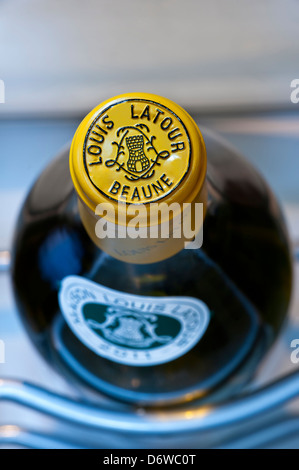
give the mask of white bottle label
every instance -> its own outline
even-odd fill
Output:
[[[148,366],[162,364],[173,360],[185,354],[197,344],[207,329],[210,318],[210,313],[206,304],[199,300],[191,297],[148,297],[123,293],[103,286],[79,276],[69,276],[63,279],[59,294],[59,304],[65,320],[72,331],[82,343],[98,355],[118,363],[134,366]]]

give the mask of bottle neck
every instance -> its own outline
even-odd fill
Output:
[[[73,139],[70,154],[70,173],[79,198],[79,206],[82,222],[92,240],[104,251],[114,257],[126,262],[142,264],[157,262],[170,257],[189,246],[188,242],[193,241],[191,247],[199,247],[201,243],[201,232],[206,203],[206,185],[205,180],[207,164],[205,144],[199,129],[189,114],[178,105],[167,99],[156,95],[141,93],[130,93],[112,98],[100,104],[86,116],[79,126]]]
[[[94,212],[78,196],[78,203],[81,220],[91,240],[103,251],[115,258],[128,263],[145,264],[159,262],[172,256],[184,249],[197,249],[201,247],[203,236],[203,221],[206,213],[207,201],[207,185],[205,179],[204,183],[196,196],[192,198],[192,202],[186,202],[182,204],[175,202],[167,203],[163,202],[146,205],[140,204],[119,204],[117,210],[114,204],[107,202],[98,205]]]

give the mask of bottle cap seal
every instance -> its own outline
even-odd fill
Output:
[[[80,199],[81,215],[84,225],[89,224],[88,220],[92,214],[94,223],[98,205],[110,203],[114,211],[106,211],[104,217],[109,223],[114,223],[116,213],[118,225],[128,225],[128,217],[122,217],[128,205],[136,207],[142,205],[147,208],[140,220],[141,225],[146,226],[150,224],[149,213],[152,204],[164,202],[169,205],[175,202],[179,204],[192,203],[198,200],[204,186],[206,170],[206,155],[204,141],[198,128],[188,113],[179,106],[167,99],[153,94],[131,93],[112,98],[102,103],[90,112],[80,124],[73,139],[70,155],[70,169],[73,182]],[[164,222],[161,215],[158,223]],[[86,213],[82,216],[85,207]],[[104,247],[102,242],[98,245]]]

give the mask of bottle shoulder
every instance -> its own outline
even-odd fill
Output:
[[[254,167],[225,141],[208,130],[202,129],[207,152],[207,182],[209,199],[217,203],[221,200],[231,204],[269,208],[270,202],[275,205],[276,200],[264,179]],[[23,207],[27,211],[28,218],[33,219],[60,213],[68,209],[70,204],[76,197],[69,169],[69,149],[65,149],[48,165],[38,178],[29,192]]]
[[[287,230],[276,199],[264,180],[250,164],[228,145],[209,131],[203,130],[208,158],[207,185],[208,193],[208,206],[203,228],[204,238],[202,250],[219,262],[225,263],[228,270],[235,253],[248,245],[262,257],[262,247],[267,245],[275,247],[280,245],[280,251],[284,250],[286,259],[289,255]],[[78,256],[84,252],[87,259],[98,256],[101,252],[90,239],[82,224],[78,208],[77,195],[73,186],[69,169],[69,152],[67,148],[51,162],[34,184],[25,201],[19,217],[14,244],[15,247],[29,245],[31,249],[43,247],[47,240],[51,240],[50,244],[59,246],[72,240],[71,245],[77,246]],[[184,250],[186,259],[190,256],[187,252],[192,250]],[[76,257],[76,249],[72,256]],[[257,264],[263,261],[256,260]]]
[[[47,167],[31,189],[21,211],[13,247],[12,272],[15,295],[26,326],[29,331],[40,332],[41,338],[59,311],[57,294],[62,280],[67,276],[77,275],[95,282],[105,287],[129,294],[157,297],[182,296],[193,297],[203,301],[221,324],[226,324],[228,332],[232,321],[237,325],[240,318],[254,319],[268,325],[274,336],[279,330],[287,311],[291,287],[291,262],[285,226],[277,208],[278,204],[263,180],[249,164],[214,138],[205,136],[209,164],[207,178],[209,198],[208,207],[203,229],[203,247],[196,250],[183,250],[177,254],[160,262],[147,264],[130,264],[113,258],[102,251],[92,242],[82,224],[79,213],[76,193],[73,187],[68,166],[68,150],[61,154]]]

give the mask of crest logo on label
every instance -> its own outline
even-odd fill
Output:
[[[160,298],[139,296],[123,293],[104,287],[93,282],[77,276],[68,276],[63,281],[59,294],[59,303],[64,317],[74,334],[88,347],[100,356],[104,357],[112,361],[129,365],[146,366],[165,363],[173,360],[183,355],[196,345],[205,332],[209,322],[210,314],[206,305],[198,299],[186,297],[165,297]]]
[[[83,315],[86,320],[87,325],[100,336],[112,343],[128,347],[140,349],[146,349],[169,343],[180,332],[180,323],[173,318],[170,322],[161,315],[155,314],[140,313],[136,310],[131,310],[127,308],[112,307],[108,305],[97,303],[86,303],[83,308]],[[161,334],[164,330],[171,331],[172,335]]]

